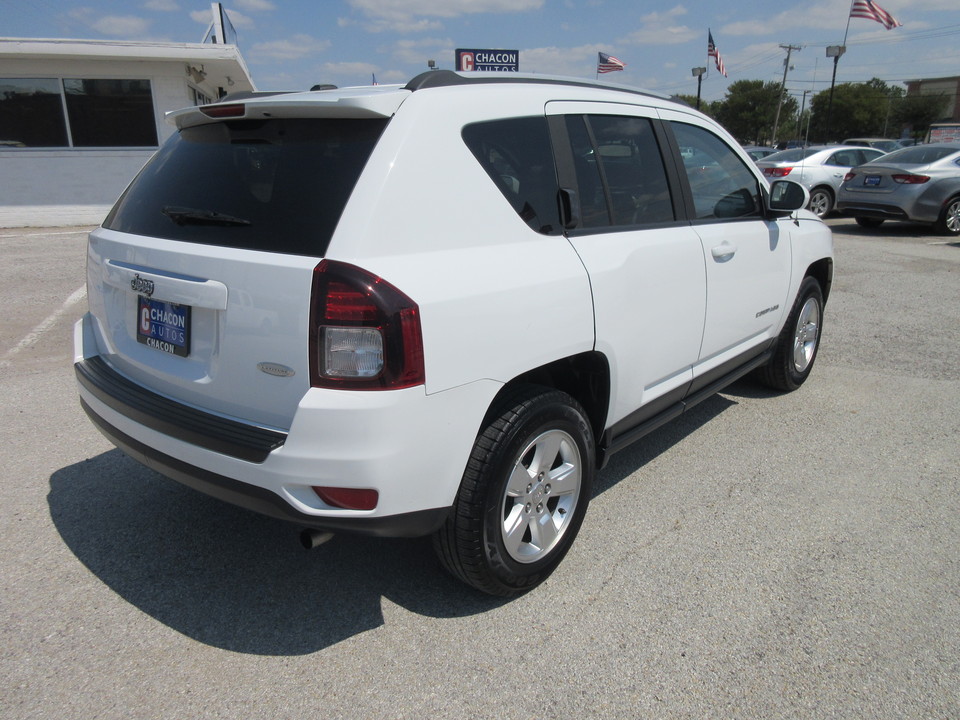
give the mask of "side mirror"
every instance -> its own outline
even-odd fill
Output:
[[[809,192],[803,185],[789,180],[776,180],[771,185],[767,208],[776,214],[788,214],[807,206],[809,202]]]

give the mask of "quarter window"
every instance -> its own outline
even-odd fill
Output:
[[[547,124],[544,117],[502,119],[501,120],[471,124],[463,129],[462,136],[466,144],[488,175],[521,218],[533,229],[540,233],[551,234],[560,232],[558,197],[558,184]]]
[[[760,185],[756,177],[726,143],[714,134],[698,126],[675,122],[672,126],[680,150],[683,167],[688,178],[694,206],[696,219],[756,217],[761,213]]]

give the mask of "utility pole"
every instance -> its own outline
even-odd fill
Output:
[[[788,71],[790,68],[790,58],[793,50],[800,51],[802,48],[798,46],[786,45],[788,46],[780,45],[779,48],[787,50],[787,56],[784,62],[784,73],[779,95],[777,108],[774,122],[771,142],[775,145],[777,138],[777,133],[785,86]]]

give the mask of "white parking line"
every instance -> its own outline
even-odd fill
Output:
[[[26,233],[4,234],[0,235],[0,239],[9,238],[14,238],[40,236],[74,235],[77,234],[87,234],[91,231],[88,229],[79,230],[56,232],[38,232]]]
[[[48,331],[52,328],[59,319],[73,306],[86,297],[86,286],[79,288],[70,295],[57,310],[32,329],[27,335],[5,353],[0,361],[0,367],[8,366],[12,357],[23,350],[32,346]]]

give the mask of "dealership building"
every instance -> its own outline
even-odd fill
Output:
[[[0,38],[0,227],[51,226],[100,223],[119,194],[157,148],[174,130],[164,120],[165,113],[186,106],[212,102],[228,93],[256,89],[236,44],[210,43],[172,43]]]

